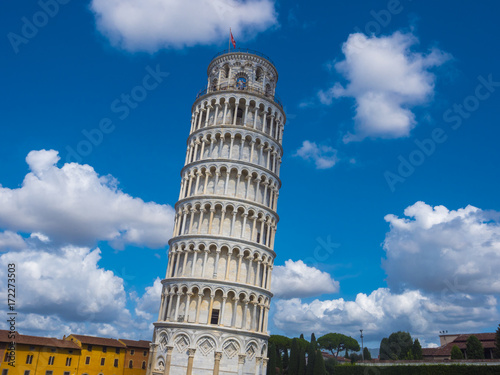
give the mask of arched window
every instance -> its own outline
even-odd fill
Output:
[[[265,91],[265,95],[269,96],[272,95],[272,91],[271,86],[270,84],[266,84]]]
[[[228,64],[224,65],[223,68],[224,78],[229,78],[229,73],[230,69]]]
[[[242,77],[238,77],[236,81],[236,88],[240,90],[242,90],[246,89],[247,85],[247,81],[246,78],[241,76]]]
[[[263,72],[262,68],[258,67],[256,71],[256,81],[261,81],[263,76]]]
[[[128,367],[131,368],[133,368],[133,361],[131,360],[130,359]]]
[[[146,362],[144,361],[143,360],[141,368],[144,369],[146,369]]]
[[[216,91],[217,89],[218,84],[218,80],[217,79],[213,79],[211,85],[211,91]]]

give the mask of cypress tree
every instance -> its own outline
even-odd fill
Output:
[[[313,375],[324,375],[326,374],[326,370],[324,360],[321,352],[318,348],[315,354],[315,362]]]
[[[306,375],[306,365],[305,354],[305,350],[300,348],[299,361],[298,375]]]
[[[311,341],[309,345],[308,352],[307,366],[306,373],[308,375],[312,375],[314,374],[315,360],[317,345],[314,333],[312,333],[311,337]]]
[[[422,349],[420,343],[418,339],[415,339],[415,340],[412,347],[412,353],[413,359],[418,360],[422,360],[423,358]]]
[[[278,372],[282,373],[283,371],[283,366],[281,357],[281,353],[278,346],[276,346],[276,366],[278,367],[280,371]]]
[[[467,359],[484,359],[484,349],[482,344],[476,336],[472,335],[467,339],[466,344],[466,349]]]
[[[287,370],[289,366],[289,357],[288,350],[286,347],[285,349],[282,362],[283,368],[285,370]]]
[[[364,347],[363,352],[364,360],[370,360],[372,359],[371,354],[368,348],[366,347]]]
[[[457,345],[455,345],[452,347],[451,354],[451,359],[462,359],[464,358],[462,352]]]
[[[274,344],[270,342],[268,349],[268,359],[269,357],[267,368],[267,375],[276,375],[276,348]]]
[[[288,370],[288,374],[291,375],[298,375],[299,373],[299,369],[300,353],[297,340],[295,337],[292,341],[291,346],[289,362]]]
[[[500,323],[496,332],[495,341],[495,348],[494,353],[496,358],[500,358]]]

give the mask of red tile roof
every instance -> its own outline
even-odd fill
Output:
[[[15,340],[9,337],[9,331],[5,330],[0,330],[0,342],[10,343],[10,342],[14,341],[18,344],[21,344],[35,346],[44,346],[58,348],[63,348],[80,350],[80,347],[76,344],[70,341],[63,340],[55,338],[32,336],[26,335],[22,335],[16,332]]]
[[[119,341],[120,341],[126,345],[127,347],[140,348],[145,349],[149,349],[150,345],[150,342],[145,340],[133,340],[123,339],[119,339]]]
[[[72,334],[65,339],[70,341],[72,336],[73,337],[80,341],[82,344],[86,344],[102,346],[106,346],[120,348],[126,348],[126,345],[116,339],[96,337],[92,336],[80,335]]]
[[[462,334],[458,336],[455,340],[447,344],[437,348],[428,348],[422,349],[422,354],[425,356],[450,356],[452,348],[456,345],[459,349],[464,350],[466,349],[466,342],[469,337],[473,335],[477,337],[481,342],[484,349],[490,349],[495,347],[495,333],[481,333],[479,334]]]

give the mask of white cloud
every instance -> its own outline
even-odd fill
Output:
[[[397,330],[408,331],[414,336],[429,341],[436,339],[436,332],[445,327],[451,331],[462,332],[474,331],[488,324],[495,324],[499,317],[496,306],[497,302],[495,298],[485,298],[471,303],[467,300],[447,299],[440,299],[425,295],[419,291],[405,291],[399,294],[393,294],[388,288],[379,288],[368,295],[361,293],[357,295],[355,301],[347,301],[342,298],[338,299],[321,301],[316,299],[310,303],[304,303],[298,298],[287,300],[279,300],[274,303],[274,324],[288,335],[295,335],[307,332],[315,332],[317,336],[330,332],[339,332],[358,337],[359,329],[363,328],[366,341],[380,342],[381,338]]]
[[[6,279],[7,264],[16,263],[16,285],[17,293],[16,304],[21,311],[26,314],[32,313],[48,316],[53,315],[69,321],[84,321],[111,322],[119,318],[124,314],[126,298],[122,279],[118,277],[112,272],[100,268],[97,263],[101,258],[99,249],[80,248],[71,246],[67,246],[57,250],[52,249],[48,250],[31,248],[3,254],[0,258],[0,278]],[[0,288],[6,295],[5,284],[1,284]]]
[[[6,280],[7,265],[14,263],[16,268],[16,307],[20,312],[17,323],[22,333],[27,334],[62,337],[71,333],[115,337],[151,339],[152,325],[159,308],[161,284],[158,278],[152,286],[147,287],[142,297],[127,299],[124,279],[113,272],[98,266],[101,256],[100,250],[73,246],[67,246],[60,248],[46,248],[43,242],[27,240],[25,247],[21,250],[0,255],[0,278]],[[7,295],[6,284],[0,282],[0,293]],[[0,310],[4,310],[7,306],[0,306]],[[6,329],[4,321],[0,326]]]
[[[144,318],[146,320],[150,321],[154,320],[157,315],[159,311],[161,299],[162,284],[160,278],[156,278],[153,285],[146,288],[145,293],[140,298],[136,298],[136,302],[135,313],[138,317]]]
[[[18,234],[11,231],[6,231],[4,232],[0,232],[0,251],[13,250],[17,250],[21,249],[25,246],[25,242],[23,238]]]
[[[327,169],[332,167],[338,162],[337,151],[333,148],[329,146],[323,145],[318,146],[315,142],[311,142],[307,140],[305,140],[300,148],[296,152],[294,156],[300,157],[305,160],[309,160],[314,162],[317,169]]]
[[[273,0],[193,0],[189,1],[175,0],[143,0],[139,2],[132,0],[92,0],[91,8],[95,14],[98,28],[113,44],[130,51],[143,51],[154,52],[162,48],[179,48],[201,44],[211,44],[227,40],[230,25],[237,42],[250,38],[278,23]]]
[[[59,159],[57,151],[52,150],[30,151],[26,159],[31,171],[26,175],[21,187],[12,189],[0,187],[0,227],[14,232],[35,233],[38,238],[58,243],[91,246],[101,240],[108,241],[112,247],[119,249],[129,244],[158,248],[166,246],[173,228],[174,214],[172,207],[144,201],[127,195],[117,188],[117,181],[111,176],[99,176],[91,166],[74,163],[68,163],[59,168],[55,165]]]
[[[384,243],[387,258],[382,264],[388,275],[387,281],[391,289],[414,288],[431,292],[459,294],[500,294],[500,280],[498,276],[500,267],[500,214],[495,212],[487,212],[471,206],[454,211],[442,206],[433,207],[422,202],[418,202],[404,210],[405,218],[399,218],[394,215],[386,215],[385,220],[390,223],[390,230],[387,234]]]
[[[272,283],[272,291],[276,298],[298,298],[318,296],[322,294],[335,293],[339,291],[339,282],[331,278],[330,274],[321,271],[313,267],[309,267],[301,260],[295,262],[291,260],[287,260],[284,266],[276,266],[273,268]]]
[[[334,65],[336,71],[344,76],[348,83],[345,87],[337,82],[329,89],[318,93],[319,100],[326,105],[330,105],[335,98],[346,97],[354,98],[356,102],[355,133],[344,136],[344,142],[359,141],[367,137],[378,138],[393,138],[406,137],[417,122],[411,108],[429,101],[434,95],[435,75],[428,70],[439,65],[450,59],[450,55],[436,48],[432,49],[426,54],[412,51],[412,47],[418,44],[418,39],[412,34],[404,34],[399,31],[389,36],[374,36],[368,37],[360,33],[351,34],[343,45],[342,50],[346,58]]]

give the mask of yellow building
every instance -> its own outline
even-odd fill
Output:
[[[126,345],[115,339],[104,338],[89,336],[71,334],[64,340],[75,344],[81,349],[80,356],[80,364],[76,375],[124,375],[125,354]]]
[[[123,375],[145,375],[149,356],[149,342],[143,340],[137,341],[133,340],[121,339],[119,340],[127,346],[125,357],[125,362],[124,371]]]
[[[145,375],[149,356],[149,341],[120,339],[120,340],[72,334],[61,339],[22,335],[16,332],[14,337],[5,330],[0,330],[0,375]],[[15,342],[15,346],[12,346],[11,342]]]
[[[21,335],[16,332],[15,337],[9,337],[9,331],[4,330],[0,330],[0,350],[2,361],[0,365],[1,371],[1,375],[77,375],[81,350],[79,346],[69,341],[53,338],[48,338],[33,336]],[[10,347],[12,342],[15,342],[15,347]]]

